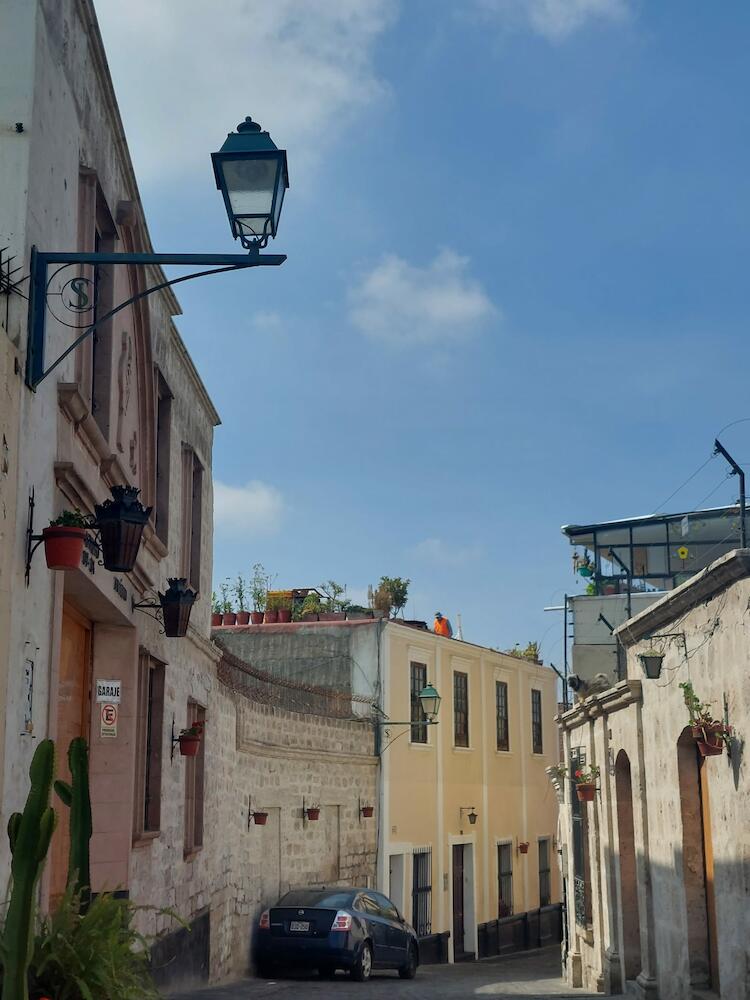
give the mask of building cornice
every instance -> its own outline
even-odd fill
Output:
[[[577,702],[573,708],[556,716],[555,720],[563,731],[571,730],[579,727],[591,720],[623,710],[633,704],[640,703],[642,699],[642,689],[640,680],[623,680],[601,693],[592,695],[581,701]]]
[[[750,577],[750,549],[736,549],[721,557],[684,583],[668,593],[661,599],[614,630],[614,634],[625,647],[631,646],[672,622],[677,618],[710,599],[736,582]]]

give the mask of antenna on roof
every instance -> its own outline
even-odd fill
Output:
[[[461,641],[463,640],[462,627],[461,615],[459,612],[457,615],[457,629],[455,637],[456,639]]]

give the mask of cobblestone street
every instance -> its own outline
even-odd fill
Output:
[[[402,981],[394,972],[375,973],[368,983],[356,984],[341,972],[332,980],[323,980],[314,974],[275,980],[247,979],[231,985],[172,995],[171,1000],[254,1000],[324,997],[334,1000],[375,1000],[387,997],[391,1000],[410,1000],[427,997],[431,1000],[456,1000],[473,997],[507,998],[518,997],[537,998],[572,996],[582,998],[594,995],[567,987],[560,977],[560,952],[558,946],[509,958],[457,964],[422,966],[414,981]]]

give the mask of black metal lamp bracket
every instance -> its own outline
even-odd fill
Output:
[[[65,358],[103,323],[122,310],[153,293],[182,282],[209,275],[259,266],[280,266],[286,259],[286,255],[260,254],[257,246],[247,254],[76,253],[39,251],[34,245],[31,251],[30,271],[28,337],[26,368],[26,384],[33,391]],[[88,325],[81,320],[88,314],[93,315],[96,294],[95,283],[91,278],[76,275],[64,284],[60,292],[50,287],[62,270],[69,267],[106,265],[152,265],[199,266],[205,269],[158,283],[123,301]],[[46,316],[48,311],[54,316],[49,304],[52,297],[59,299],[57,319],[68,327],[83,332],[45,369],[45,338]],[[48,278],[48,267],[60,264]],[[70,321],[60,319],[64,313]]]
[[[134,598],[131,598],[131,611],[140,610],[142,611],[154,620],[160,625],[160,633],[165,635],[165,630],[163,626],[162,607],[160,603],[148,601],[136,602]]]

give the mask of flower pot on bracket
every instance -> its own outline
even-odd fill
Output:
[[[245,625],[249,624],[250,618],[250,613],[246,611],[239,611],[236,616],[237,624],[240,625]]]
[[[268,813],[264,811],[254,811],[253,814],[253,820],[256,825],[266,825],[268,816]]]
[[[596,790],[596,784],[583,782],[576,785],[576,793],[579,801],[589,802],[594,801]]]
[[[702,757],[718,755],[722,755],[724,748],[725,725],[719,721],[706,724],[691,726],[691,734],[696,743],[697,748]]]
[[[179,737],[180,755],[193,757],[197,756],[200,748],[200,736],[188,735]]]
[[[57,525],[44,528],[42,533],[44,540],[45,556],[48,568],[54,570],[63,570],[76,569],[80,566],[86,534],[86,528],[67,525]]]
[[[319,820],[320,814],[320,807],[309,807],[306,811],[308,821],[315,821]]]
[[[529,849],[529,842],[522,842],[518,844],[519,850],[521,854],[527,854]]]
[[[374,811],[374,807],[370,805],[364,805],[361,809],[362,816],[365,818],[372,818]]]
[[[259,625],[263,624],[264,616],[264,611],[254,611],[250,613],[250,620],[251,624],[255,625]]]

